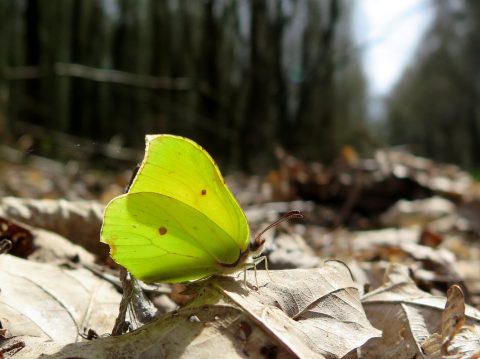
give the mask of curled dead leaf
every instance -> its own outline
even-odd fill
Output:
[[[479,331],[480,325],[479,321],[473,322],[469,319],[469,324],[464,324],[466,323],[464,295],[460,287],[456,285],[452,285],[447,292],[447,299],[444,310],[442,314],[442,321],[439,333],[434,333],[425,340],[422,344],[422,349],[428,359],[446,358],[457,359],[477,358],[480,357],[480,333]]]
[[[0,216],[0,242],[8,241],[10,243],[8,246],[8,253],[20,257],[25,258],[29,256],[34,251],[33,236],[32,232],[29,229],[17,222]]]
[[[447,292],[447,300],[444,312],[442,314],[442,328],[441,332],[442,340],[442,354],[448,354],[448,346],[454,337],[465,323],[465,305],[463,292],[458,285],[452,285]]]
[[[445,306],[446,298],[432,295],[419,289],[409,276],[408,267],[396,264],[390,266],[386,273],[384,282],[382,286],[364,296],[362,301],[368,318],[375,327],[383,331],[382,338],[374,338],[361,348],[362,356],[369,358],[411,358],[416,356],[423,357],[425,348],[432,350],[442,347],[432,339],[427,340],[442,327],[442,314]],[[466,307],[466,319],[469,325],[480,325],[480,312],[472,307]],[[458,313],[458,309],[462,307],[455,304],[453,312]],[[450,324],[458,320],[449,319]],[[444,333],[451,333],[446,328]]]
[[[59,234],[73,242],[98,255],[103,259],[108,258],[108,247],[102,244],[98,240],[102,221],[103,211],[103,205],[94,201],[69,201],[61,199],[57,200],[45,200],[27,199],[12,197],[5,197],[0,200],[0,216],[26,223],[30,226],[45,229]]]

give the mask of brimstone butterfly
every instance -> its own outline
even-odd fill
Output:
[[[249,227],[244,213],[227,186],[216,164],[207,152],[193,141],[183,137],[168,135],[147,135],[145,157],[127,193],[112,200],[106,207],[101,234],[101,241],[109,245],[112,258],[131,272],[135,277],[148,282],[180,282],[198,279],[215,274],[223,274],[235,272],[256,265],[250,259],[262,252],[264,241],[259,236],[249,244]]]

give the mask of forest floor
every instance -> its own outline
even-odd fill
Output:
[[[394,150],[378,150],[372,158],[363,159],[347,146],[333,165],[302,161],[279,151],[277,169],[264,176],[230,175],[225,180],[244,210],[254,234],[290,210],[300,210],[305,218],[280,225],[265,235],[270,277],[259,270],[256,289],[244,288],[242,275],[230,282],[224,277],[188,286],[159,285],[145,290],[158,312],[148,325],[137,323],[130,312],[130,334],[114,337],[110,336],[120,305],[122,288],[115,263],[108,257],[108,247],[98,241],[103,209],[109,200],[123,193],[131,177],[131,169],[102,171],[90,169],[81,161],[60,162],[2,146],[0,150],[0,274],[0,357],[35,357],[43,353],[53,357],[200,357],[217,353],[231,357],[442,358],[480,358],[480,184],[466,172],[457,167]],[[250,270],[247,282],[256,283]]]

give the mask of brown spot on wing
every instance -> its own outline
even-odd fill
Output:
[[[167,232],[167,228],[162,226],[158,229],[160,235],[165,235]]]
[[[202,189],[201,191],[201,195],[204,196],[207,194],[207,190],[206,189]]]

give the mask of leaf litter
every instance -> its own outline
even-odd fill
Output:
[[[231,176],[227,181],[244,208],[254,231],[271,222],[283,213],[296,209],[304,211],[305,221],[283,225],[268,234],[266,253],[269,259],[270,275],[259,269],[257,291],[253,271],[247,273],[248,288],[244,288],[243,275],[211,278],[172,292],[168,286],[142,286],[143,290],[158,307],[157,318],[142,325],[130,316],[125,335],[109,336],[121,301],[121,286],[115,278],[116,267],[98,241],[104,202],[121,192],[129,175],[120,180],[115,174],[79,175],[78,166],[70,164],[68,176],[57,175],[65,168],[50,160],[26,165],[4,162],[1,166],[11,173],[22,173],[13,182],[10,176],[0,180],[0,238],[12,242],[18,232],[32,245],[27,250],[0,255],[0,352],[5,357],[29,358],[45,354],[51,357],[126,357],[206,357],[214,353],[228,357],[409,358],[480,358],[478,327],[480,298],[479,262],[480,252],[478,221],[480,214],[480,186],[465,172],[454,166],[441,164],[406,153],[382,150],[369,159],[341,155],[333,166],[303,162],[279,150],[279,168],[265,177]]]

